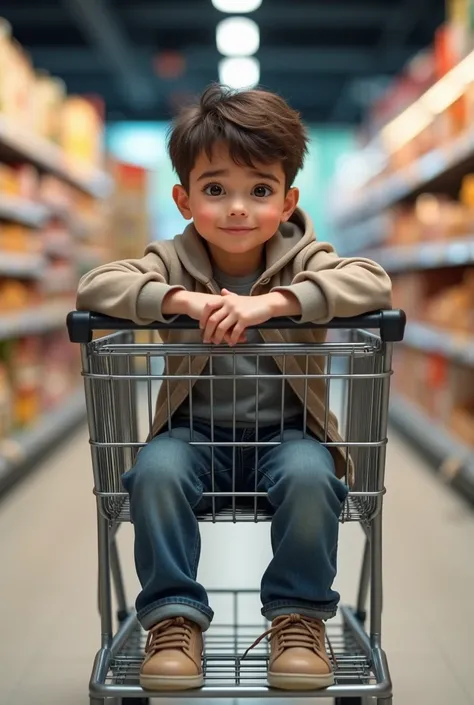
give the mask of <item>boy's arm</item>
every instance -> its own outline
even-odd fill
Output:
[[[91,310],[108,315],[131,320],[139,324],[148,324],[156,320],[161,321],[167,320],[166,313],[177,313],[181,311],[163,311],[163,300],[172,292],[184,290],[182,286],[172,286],[168,284],[169,275],[165,262],[154,252],[149,252],[143,258],[119,261],[103,265],[84,275],[79,282],[76,305],[79,310]]]
[[[389,276],[380,265],[368,259],[362,258],[343,258],[338,256],[330,244],[324,243],[312,243],[304,254],[302,271],[298,272],[289,287],[275,287],[272,292],[290,293],[298,300],[301,314],[298,322],[326,323],[336,317],[352,317],[374,310],[391,308],[391,282]]]

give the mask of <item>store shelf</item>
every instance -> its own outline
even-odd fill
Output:
[[[456,489],[470,502],[474,503],[474,453],[472,449],[459,440],[446,429],[424,414],[422,410],[409,401],[400,396],[392,394],[390,417],[393,424],[407,437],[411,440],[428,455],[445,482],[452,485]]]
[[[68,296],[72,296],[77,289],[77,282],[76,269],[69,267],[63,267],[54,269],[48,271],[41,284],[41,289],[42,293],[49,296],[62,294]]]
[[[32,426],[0,442],[0,493],[16,481],[22,470],[36,463],[39,457],[49,450],[54,448],[80,423],[84,420],[86,415],[83,388],[75,391],[67,401],[62,403],[55,409],[45,414]]]
[[[107,263],[109,256],[106,248],[96,247],[93,245],[87,245],[83,244],[78,250],[78,260],[81,266],[92,268]]]
[[[343,256],[356,256],[360,255],[361,251],[370,247],[382,246],[390,227],[390,221],[387,214],[380,214],[370,219],[347,228],[342,232],[336,232],[336,240],[338,252]]]
[[[438,328],[426,324],[413,322],[408,323],[405,331],[404,344],[428,353],[437,353],[442,355],[449,359],[468,366],[474,366],[474,337],[467,334],[458,333]]]
[[[67,314],[74,306],[72,301],[67,304],[63,303],[57,303],[45,304],[19,313],[4,315],[0,316],[0,340],[22,336],[38,334],[59,328],[66,325],[66,318]]]
[[[41,228],[50,216],[50,211],[46,206],[15,196],[4,194],[0,194],[0,220],[11,221],[33,228]]]
[[[474,131],[470,131],[445,146],[427,153],[408,167],[386,178],[377,185],[367,185],[365,189],[367,195],[355,204],[334,213],[334,222],[337,228],[343,229],[365,219],[369,219],[383,210],[407,199],[415,196],[425,190],[434,189],[438,190],[442,187],[443,183],[468,172],[470,168],[474,167]]]
[[[384,267],[390,273],[402,272],[412,270],[434,269],[438,268],[469,265],[474,264],[474,236],[452,240],[418,243],[413,245],[386,247],[369,250],[362,254],[367,257],[376,261]]]
[[[56,218],[62,222],[69,232],[79,239],[85,238],[91,229],[90,224],[83,220],[68,207],[45,203],[38,203],[16,196],[0,193],[0,221],[14,222],[35,229],[43,228],[51,218]]]
[[[83,169],[70,165],[65,156],[57,145],[42,138],[28,133],[0,116],[0,161],[14,164],[25,161],[34,165],[42,171],[52,174],[79,190],[96,198],[103,198],[109,195],[112,185],[112,181],[106,173],[92,168],[85,174]]]
[[[13,253],[0,251],[0,276],[23,278],[39,278],[43,275],[46,262],[44,258],[40,255],[33,254]]]
[[[45,237],[44,250],[45,255],[49,257],[59,257],[63,259],[71,259],[75,253],[75,244],[73,238],[72,239],[67,231],[60,237],[56,232],[52,238]]]
[[[63,224],[69,233],[79,240],[86,238],[91,231],[91,225],[87,220],[76,213],[70,207],[56,204],[47,204],[47,207],[50,211],[51,217],[56,219]]]

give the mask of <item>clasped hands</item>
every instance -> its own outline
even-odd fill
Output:
[[[183,290],[171,292],[165,299],[163,306],[163,314],[184,314],[198,321],[204,344],[218,344],[226,343],[231,346],[241,343],[246,342],[246,329],[251,326],[257,326],[275,317],[286,316],[301,316],[301,307],[297,297],[288,291],[276,291],[265,294],[252,296],[242,296],[233,293],[223,288],[219,294],[208,294]]]
[[[231,346],[246,342],[246,336],[245,332],[248,327],[264,323],[273,317],[272,295],[248,296],[237,295],[223,288],[219,296],[210,296],[210,300],[205,304],[199,319],[199,325],[204,343],[220,344],[224,342]]]

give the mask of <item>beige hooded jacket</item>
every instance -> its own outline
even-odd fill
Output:
[[[298,299],[302,310],[301,322],[326,323],[335,317],[353,317],[370,311],[391,308],[391,281],[381,266],[367,259],[339,257],[330,244],[317,242],[311,220],[301,209],[297,209],[288,223],[282,225],[265,247],[265,270],[252,288],[251,295],[262,295],[276,289],[289,288]],[[77,308],[131,320],[141,325],[166,320],[162,313],[162,301],[172,288],[204,293],[219,293],[213,278],[212,266],[206,246],[191,223],[183,233],[170,240],[153,242],[147,248],[143,258],[115,262],[101,266],[81,277],[77,298]],[[176,411],[188,395],[188,382],[179,380],[169,385],[162,385],[158,396],[152,434],[157,435],[167,422],[168,413],[167,386],[169,386],[171,414]],[[325,412],[325,383],[323,379],[309,379],[306,398],[309,429],[323,439]],[[290,329],[286,330],[261,330],[260,335],[265,343],[322,343],[326,337],[325,329]],[[169,360],[169,374],[200,375],[209,359],[205,356],[195,356],[190,372],[186,358],[171,356]],[[200,330],[172,330],[160,333],[166,343],[195,343],[201,341]],[[353,478],[353,470],[345,448],[332,447],[338,477],[348,476],[349,483]],[[306,356],[291,356],[286,359],[285,374],[306,375]],[[336,419],[331,412],[328,423],[328,441],[341,442]],[[315,356],[309,359],[308,374],[322,374],[325,360]],[[305,383],[304,378],[287,380],[303,404]],[[278,367],[282,370],[282,358],[275,357]]]

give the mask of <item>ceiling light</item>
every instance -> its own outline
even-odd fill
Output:
[[[228,86],[234,89],[240,89],[251,88],[258,84],[260,79],[260,65],[258,60],[253,57],[243,57],[239,58],[227,58],[219,61],[219,80],[221,84]]]
[[[212,0],[213,5],[218,11],[229,13],[247,13],[255,11],[261,6],[263,0]]]
[[[260,35],[258,25],[251,19],[244,17],[233,17],[220,21],[216,28],[216,42],[218,51],[225,56],[250,56],[257,52],[260,44]]]

